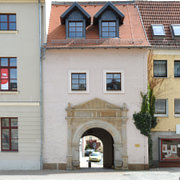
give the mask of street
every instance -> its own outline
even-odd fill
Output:
[[[110,169],[97,168],[93,168],[89,169],[88,168],[84,168],[84,169],[69,171],[63,171],[57,170],[55,171],[51,170],[31,171],[0,171],[0,180],[120,180],[118,179],[125,180],[179,180],[180,174],[180,168],[159,168],[153,169],[146,171],[118,171]]]

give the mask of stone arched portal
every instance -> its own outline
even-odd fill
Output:
[[[127,169],[128,164],[127,149],[126,127],[127,117],[127,109],[125,104],[121,107],[114,105],[102,100],[96,98],[92,100],[82,104],[73,106],[69,103],[67,109],[67,115],[66,119],[68,124],[68,138],[67,142],[68,146],[67,159],[67,169],[78,169],[80,164],[79,159],[79,142],[81,137],[88,129],[97,128],[101,128],[107,131],[112,136],[114,143],[114,169]]]

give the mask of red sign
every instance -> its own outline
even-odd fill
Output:
[[[8,69],[1,69],[1,89],[8,89],[8,77],[9,79],[8,74]]]

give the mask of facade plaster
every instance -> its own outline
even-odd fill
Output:
[[[77,105],[96,98],[100,99],[121,107],[125,102],[128,109],[127,119],[127,130],[126,134],[127,138],[127,152],[128,160],[127,164],[132,165],[148,165],[148,153],[147,138],[140,134],[140,133],[136,128],[132,116],[134,112],[138,112],[140,109],[141,101],[140,92],[146,92],[147,88],[147,49],[86,49],[52,50],[48,49],[46,52],[46,57],[43,63],[43,81],[44,95],[43,93],[44,101],[44,153],[43,155],[45,164],[55,163],[58,164],[67,162],[66,156],[68,151],[67,147],[68,126],[65,118],[67,115],[65,109],[67,108],[67,104]],[[69,93],[68,88],[69,77],[68,72],[75,70],[88,70],[89,74],[89,93]],[[104,70],[113,71],[124,71],[124,93],[104,93]]]

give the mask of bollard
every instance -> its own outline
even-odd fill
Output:
[[[91,168],[91,161],[89,159],[88,164],[88,168]]]

